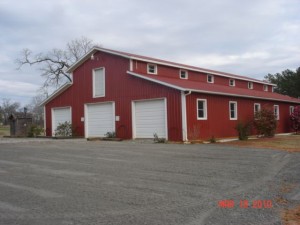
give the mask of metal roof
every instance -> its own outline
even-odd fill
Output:
[[[239,97],[269,100],[287,102],[300,103],[300,99],[295,98],[273,92],[261,91],[250,89],[234,87],[227,86],[202,82],[180,79],[172,78],[164,76],[151,75],[131,72],[132,71],[127,71],[128,74],[137,77],[153,82],[182,91],[191,91],[193,92],[204,93],[222,95]]]
[[[70,67],[67,72],[70,73],[74,71],[77,68],[85,61],[91,57],[91,55],[95,54],[97,51],[104,52],[133,60],[137,60],[163,65],[189,70],[199,72],[226,77],[254,82],[275,86],[277,85],[264,81],[263,81],[245,76],[238,75],[229,73],[212,70],[193,66],[177,63],[160,59],[158,59],[150,57],[138,55],[130,53],[113,50],[94,46],[90,51]]]

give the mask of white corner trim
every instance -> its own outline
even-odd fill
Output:
[[[184,92],[185,91],[181,91],[181,103],[182,119],[182,136],[183,142],[184,142],[188,141],[187,126],[187,122],[186,105],[186,96]]]

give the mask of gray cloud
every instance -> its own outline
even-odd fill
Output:
[[[49,1],[29,0],[16,3],[12,1],[2,0],[0,4],[0,44],[1,48],[0,59],[0,86],[7,85],[3,80],[12,82],[17,81],[19,90],[22,82],[33,84],[32,88],[42,85],[43,79],[39,76],[39,72],[28,67],[24,68],[20,71],[15,70],[16,66],[13,62],[23,48],[29,48],[37,52],[46,51],[54,47],[63,48],[68,41],[81,36],[86,36],[105,47],[171,60],[202,67],[246,75],[261,79],[268,73],[279,72],[287,68],[294,69],[299,66],[300,50],[300,40],[298,36],[300,29],[300,5],[298,0],[262,0],[245,1],[225,0],[221,1],[213,0],[209,1],[199,0],[169,0],[159,1],[133,0],[129,1],[121,0],[106,1],[92,0],[57,0]],[[1,97],[17,96],[19,92],[17,89],[14,94],[1,90]]]

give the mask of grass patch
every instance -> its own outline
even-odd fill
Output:
[[[273,149],[282,150],[290,152],[300,152],[300,135],[290,135],[286,136],[278,136],[271,138],[265,138],[253,139],[245,141],[236,141],[224,143],[225,144],[229,145],[245,147],[260,148],[268,148]]]
[[[10,130],[9,126],[0,126],[0,138],[2,136],[6,136],[10,135]]]

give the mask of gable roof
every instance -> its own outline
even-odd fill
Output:
[[[150,81],[156,83],[172,88],[182,91],[190,91],[194,92],[212,94],[229,96],[249,98],[286,102],[300,103],[300,99],[295,98],[273,92],[257,91],[258,90],[240,88],[221,85],[207,83],[194,81],[183,79],[179,79],[162,76],[151,75],[127,71],[128,74],[136,77]]]
[[[268,92],[245,89],[214,84],[205,83],[182,79],[171,78],[164,76],[155,76],[146,74],[131,72],[133,71],[127,71],[128,74],[146,80],[179,90],[180,91],[190,91],[195,92],[222,95],[239,97],[252,98],[258,99],[279,101],[296,103],[300,104],[300,99],[294,98],[276,93],[272,92]],[[93,47],[90,51],[70,67],[67,72],[71,73],[94,54],[99,51],[104,52],[133,60],[139,60],[151,63],[159,64],[164,65],[195,71],[207,73],[214,75],[218,75],[235,79],[250,81],[258,83],[271,85],[276,87],[276,85],[266,82],[242,76],[211,70],[186,65],[153,58],[113,50],[97,47]],[[66,90],[70,87],[73,83],[68,82],[59,88],[40,104],[42,106],[46,104]]]
[[[205,73],[236,79],[245,80],[247,81],[276,86],[276,85],[268,82],[244,76],[213,70],[197,67],[178,63],[150,57],[138,55],[130,53],[113,50],[100,47],[96,46],[94,46],[90,51],[70,67],[66,72],[71,73],[77,68],[85,61],[98,51],[107,53],[115,55],[122,57],[127,58],[130,60],[136,60],[163,65],[174,67],[187,70]]]

